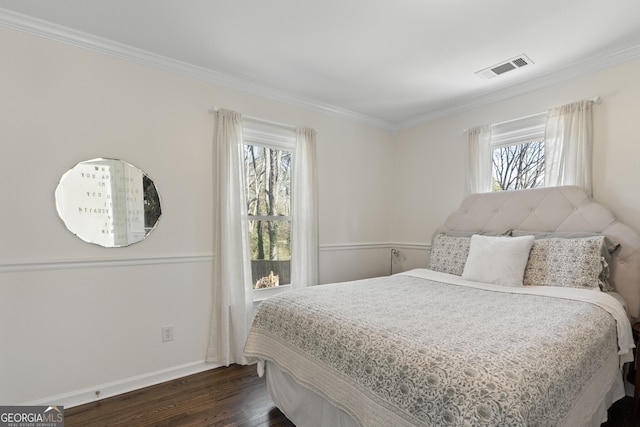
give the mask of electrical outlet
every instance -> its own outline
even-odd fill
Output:
[[[174,339],[174,327],[172,326],[163,326],[162,329],[162,342],[166,342],[173,341]]]

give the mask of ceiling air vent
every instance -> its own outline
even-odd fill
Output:
[[[525,55],[520,55],[516,57],[499,64],[495,65],[479,71],[474,73],[484,79],[490,79],[497,76],[505,73],[525,66],[534,63]]]

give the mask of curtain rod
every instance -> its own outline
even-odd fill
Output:
[[[544,114],[546,114],[546,112],[540,112],[542,113],[537,113],[527,116],[501,122],[495,124],[503,124],[532,117]],[[601,104],[603,99],[599,96],[595,96],[588,100],[590,101],[594,104]],[[469,129],[467,128],[462,131],[463,135],[464,134],[468,133]]]
[[[297,127],[294,125],[286,124],[279,122],[263,119],[242,114],[242,119],[244,119],[255,122],[270,125],[279,127],[296,131]],[[217,114],[219,110],[217,108],[213,108],[209,110],[209,114]]]

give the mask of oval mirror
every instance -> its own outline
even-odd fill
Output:
[[[153,181],[140,169],[122,160],[99,158],[80,162],[62,176],[55,192],[56,207],[59,215],[68,229],[84,241],[107,247],[124,247],[143,240],[155,227],[161,214],[160,198]]]

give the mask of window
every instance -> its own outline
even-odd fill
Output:
[[[545,112],[493,125],[482,125],[468,130],[466,189],[468,194],[503,190],[549,186],[574,185],[584,188],[588,194],[592,195],[592,172],[593,128],[592,105],[595,100],[584,100],[557,107]]]
[[[244,129],[244,141],[243,152],[248,220],[249,242],[254,289],[261,289],[290,284],[291,238],[291,188],[292,156],[295,144],[295,135],[286,131],[266,132],[253,125]]]
[[[544,187],[545,160],[544,155],[544,136],[545,114],[535,115],[491,126],[491,155],[492,167],[491,186],[493,191],[513,190]]]

